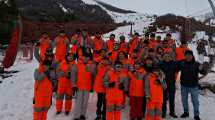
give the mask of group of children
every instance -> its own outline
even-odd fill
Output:
[[[170,116],[177,118],[175,111],[175,83],[179,71],[181,71],[181,82],[185,89],[192,88],[193,83],[188,80],[186,74],[190,73],[195,74],[188,79],[196,78],[196,75],[204,70],[204,66],[196,63],[192,53],[187,46],[186,42],[182,41],[180,46],[176,47],[175,41],[171,38],[171,34],[167,34],[165,39],[161,40],[161,36],[157,36],[153,33],[150,34],[146,33],[143,39],[137,32],[128,43],[125,36],[120,36],[119,41],[116,40],[114,34],[110,34],[110,39],[106,41],[103,40],[101,33],[97,32],[93,38],[89,37],[87,30],[81,30],[83,31],[77,30],[76,33],[71,38],[66,35],[64,31],[61,31],[54,41],[51,41],[47,33],[44,34],[36,45],[35,52],[35,57],[39,63],[39,67],[35,70],[34,105],[34,109],[33,120],[46,120],[48,111],[52,103],[52,95],[53,91],[57,93],[56,102],[56,113],[57,115],[61,114],[64,108],[65,114],[69,115],[73,106],[72,99],[75,95],[75,104],[72,112],[74,120],[86,120],[87,118],[86,111],[87,113],[88,100],[91,92],[96,92],[98,97],[96,107],[97,107],[95,120],[121,120],[121,110],[125,108],[127,98],[129,98],[130,112],[130,120],[141,120],[145,117],[145,120],[160,120],[166,117],[166,106],[168,99],[170,106]],[[199,119],[198,105],[195,110],[195,120],[201,120]],[[184,118],[190,116],[186,106],[184,113],[181,117]],[[197,68],[193,72],[188,69],[192,69],[187,62],[195,62],[192,67]],[[187,93],[187,94],[192,92],[186,90],[183,94]],[[188,98],[184,98],[185,105]],[[199,104],[197,100],[196,104]],[[196,84],[195,82],[194,89]]]

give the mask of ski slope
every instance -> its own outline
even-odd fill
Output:
[[[143,21],[149,19],[150,19],[154,20],[153,19],[150,15],[141,13],[128,13],[126,14],[114,12],[107,9],[103,6],[94,0],[81,0],[86,4],[93,5],[97,5],[107,12],[112,18],[116,23],[128,22],[132,22],[136,23],[139,21],[145,22]]]

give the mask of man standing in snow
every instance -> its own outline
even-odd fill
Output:
[[[176,82],[175,75],[177,72],[177,62],[173,61],[173,59],[170,54],[164,54],[163,59],[164,59],[159,65],[160,69],[164,72],[165,76],[165,79],[164,79],[167,85],[167,89],[164,91],[164,95],[162,111],[162,117],[164,118],[166,117],[167,105],[167,101],[169,101],[169,107],[170,113],[169,115],[174,118],[177,118],[177,115],[175,113],[175,98],[176,88],[175,84]]]
[[[207,73],[205,72],[205,68],[203,66],[196,62],[192,51],[189,50],[185,52],[185,60],[179,63],[178,66],[178,67],[181,72],[181,92],[182,100],[184,111],[184,112],[181,116],[181,118],[185,118],[189,117],[189,113],[188,98],[188,94],[192,94],[191,95],[194,111],[194,119],[196,120],[200,120],[199,113],[199,100],[198,95],[199,97],[198,84],[199,86],[198,79],[199,81],[198,77],[199,73],[203,74]]]

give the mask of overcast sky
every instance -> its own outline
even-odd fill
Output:
[[[209,12],[211,11],[210,6],[208,2],[208,0],[100,0],[105,2],[119,7],[122,8],[128,9],[135,10],[142,13],[149,13],[156,14],[160,15],[168,13],[174,13],[178,15],[180,15],[189,16],[187,15],[196,16],[198,12],[200,14],[199,10],[200,11]],[[215,0],[212,1],[215,3]]]

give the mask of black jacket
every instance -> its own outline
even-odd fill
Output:
[[[159,63],[159,68],[164,72],[165,76],[165,80],[167,84],[168,87],[173,87],[175,86],[175,82],[176,78],[175,75],[178,70],[178,66],[177,62],[173,61],[168,62],[162,61],[163,62]]]
[[[199,69],[200,64],[198,62],[194,62],[196,61],[194,60],[190,62],[184,61],[182,61],[178,63],[178,68],[181,72],[181,85],[185,86],[186,87],[197,87],[199,82],[198,83],[199,78],[199,74],[201,71]]]

